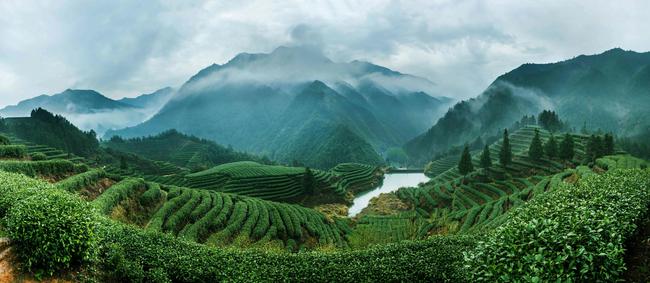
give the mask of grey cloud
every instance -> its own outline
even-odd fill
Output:
[[[476,96],[500,75],[526,62],[554,62],[582,54],[595,54],[614,47],[646,52],[650,44],[650,37],[644,36],[650,28],[650,2],[641,0],[621,2],[600,0],[590,1],[481,1],[477,0],[395,1],[388,0],[366,1],[273,1],[269,0],[172,2],[166,1],[84,1],[74,0],[52,1],[30,1],[9,0],[0,2],[0,84],[0,107],[43,93],[55,93],[69,87],[92,88],[114,98],[150,92],[164,86],[178,86],[199,70],[213,63],[223,64],[240,52],[269,52],[281,45],[316,45],[329,57],[336,61],[364,60],[432,80],[444,95],[464,98]]]

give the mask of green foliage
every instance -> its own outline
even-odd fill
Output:
[[[313,194],[316,186],[314,177],[313,173],[309,167],[305,167],[305,172],[303,175],[302,183],[303,187],[303,191],[307,194]]]
[[[37,152],[30,154],[31,160],[36,161],[40,161],[47,160],[47,155],[41,152]]]
[[[150,269],[157,268],[164,270],[172,282],[255,281],[269,281],[273,282],[288,281],[329,282],[334,278],[339,281],[430,281],[465,281],[466,274],[462,268],[462,252],[471,249],[474,244],[473,239],[465,237],[434,237],[428,240],[385,245],[357,251],[317,252],[291,254],[270,252],[231,250],[207,247],[177,240],[170,236],[158,233],[147,232],[123,225],[111,223],[104,236],[106,244],[117,244],[124,249],[124,257]],[[133,265],[137,270],[141,266]]]
[[[107,177],[107,173],[102,169],[95,169],[83,173],[72,176],[57,183],[56,186],[61,189],[66,190],[70,192],[75,192],[92,185],[99,180]]]
[[[462,153],[458,166],[459,171],[462,175],[466,175],[474,170],[473,165],[471,160],[471,156],[469,151],[469,147],[466,145]]]
[[[139,201],[141,205],[145,207],[149,207],[155,204],[161,200],[163,196],[163,193],[159,185],[152,183],[148,183],[147,186],[149,189],[143,193],[140,197]]]
[[[615,149],[614,138],[612,134],[605,134],[603,140],[603,155],[611,155],[615,153]]]
[[[140,179],[132,178],[127,178],[112,186],[102,194],[93,201],[93,205],[98,209],[98,211],[104,214],[109,214],[115,206],[124,200],[136,193],[136,192],[145,188],[145,184],[144,180]]]
[[[558,155],[558,147],[557,142],[553,134],[552,133],[550,137],[544,146],[544,153],[545,151],[547,157],[550,159],[556,158]]]
[[[395,147],[391,147],[393,148],[389,148],[386,152],[386,159],[389,164],[392,163],[396,163],[401,165],[406,164],[407,160],[408,162],[408,157],[405,151],[401,148]]]
[[[182,134],[175,130],[169,130],[154,136],[138,138],[125,139],[115,136],[107,142],[103,143],[104,146],[121,151],[136,154],[149,159],[169,162],[178,166],[189,168],[194,171],[204,170],[225,163],[247,160],[262,162],[262,159],[256,156],[241,152],[236,151],[229,147],[225,147],[214,142],[196,137]]]
[[[650,200],[650,172],[638,170],[615,170],[602,175],[593,174],[582,178],[577,185],[562,183],[551,192],[537,196],[525,206],[512,212],[504,224],[487,237],[484,242],[479,243],[478,248],[466,255],[474,282],[514,281],[545,282],[573,282],[616,281],[625,269],[623,258],[625,240],[634,232],[635,224],[647,211]]]
[[[564,160],[571,160],[574,156],[575,155],[574,148],[574,144],[573,137],[568,133],[567,133],[560,144],[559,155],[560,158]]]
[[[558,114],[554,111],[547,110],[543,110],[539,115],[538,121],[539,126],[551,132],[561,131],[567,128],[566,124],[562,122],[559,118]]]
[[[6,119],[7,130],[20,138],[37,144],[41,144],[49,146],[82,156],[87,157],[96,153],[99,148],[99,144],[94,131],[85,132],[80,130],[60,115],[55,115],[43,109],[39,108],[32,111],[31,118],[14,118]]]
[[[535,135],[532,140],[528,151],[529,158],[534,161],[539,161],[542,157],[544,153],[543,150],[543,146],[539,135],[539,131],[535,128]]]
[[[0,135],[0,145],[10,145],[11,143],[9,139],[9,138],[6,137],[2,135]]]
[[[480,157],[480,164],[481,168],[485,169],[489,169],[492,165],[492,160],[490,156],[490,152],[489,147],[490,146],[486,145],[485,146]]]
[[[628,155],[610,155],[597,159],[595,163],[598,166],[604,169],[610,170],[619,169],[628,169],[637,168],[644,169],[649,167],[650,162]]]
[[[76,172],[75,164],[67,160],[48,160],[44,161],[0,161],[0,170],[11,172],[21,173],[30,176],[45,176],[62,177],[70,174]]]
[[[29,271],[51,275],[55,272],[78,266],[84,262],[91,260],[95,254],[99,239],[97,235],[98,223],[96,215],[90,204],[66,192],[58,190],[42,190],[20,201],[10,209],[6,217],[5,226],[16,247],[16,251],[22,265]]]
[[[53,186],[43,181],[30,178],[22,174],[12,173],[0,171],[0,217],[5,215],[9,209],[19,201],[38,191],[51,188]]]
[[[0,159],[4,158],[17,159],[21,159],[26,157],[27,155],[27,150],[25,146],[23,145],[0,145]]]
[[[508,130],[506,129],[505,129],[503,134],[503,138],[501,147],[499,155],[499,161],[502,166],[504,168],[508,166],[512,161],[512,152],[509,140]]]

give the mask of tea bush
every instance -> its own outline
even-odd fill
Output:
[[[93,258],[96,251],[98,240],[97,236],[98,220],[97,215],[90,204],[67,192],[54,189],[49,189],[36,192],[32,195],[20,201],[10,209],[5,218],[5,227],[16,248],[16,253],[21,263],[28,271],[50,275],[57,271],[69,269]]]
[[[21,173],[30,176],[63,176],[68,175],[77,171],[75,164],[67,160],[47,160],[45,161],[0,161],[0,170],[10,172]]]
[[[562,183],[554,191],[539,195],[526,205],[513,211],[506,222],[483,241],[479,243],[477,249],[465,254],[473,275],[472,281],[484,282],[507,281],[548,282],[570,282],[617,281],[625,269],[624,260],[624,242],[634,231],[636,227],[635,223],[645,214],[650,203],[650,172],[637,169],[631,170],[614,170],[602,175],[592,175],[584,177],[577,185]]]
[[[106,246],[114,244],[123,248],[124,258],[131,260],[130,266],[137,270],[123,274],[138,274],[141,267],[147,275],[153,272],[165,272],[170,280],[174,282],[306,282],[330,282],[334,280],[344,282],[358,281],[363,282],[464,282],[466,274],[463,269],[463,252],[471,249],[475,245],[472,237],[437,236],[428,240],[378,246],[364,250],[329,252],[280,253],[255,250],[237,250],[216,248],[184,241],[167,234],[140,229],[105,219],[102,237]]]
[[[0,158],[10,158],[19,159],[23,158],[27,156],[27,150],[25,146],[23,145],[0,145]]]
[[[95,169],[79,174],[73,176],[59,182],[56,185],[58,188],[72,192],[77,191],[81,189],[92,185],[99,180],[107,177],[107,173],[102,169]]]
[[[0,171],[0,217],[5,215],[10,208],[20,200],[25,198],[37,191],[52,188],[51,185],[43,181],[34,179],[21,174]]]
[[[30,156],[33,161],[40,161],[47,160],[47,155],[43,154],[45,153],[38,152],[34,152],[36,153],[32,153]]]

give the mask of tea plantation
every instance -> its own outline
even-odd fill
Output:
[[[441,173],[419,188],[404,188],[385,196],[402,204],[403,208],[384,214],[364,214],[354,219],[331,216],[298,204],[301,196],[330,194],[342,197],[375,187],[381,182],[382,168],[360,164],[340,164],[327,171],[264,164],[246,161],[223,164],[194,174],[179,166],[134,155],[124,155],[127,166],[120,166],[120,153],[115,153],[117,161],[108,165],[67,154],[49,158],[50,151],[11,136],[0,147],[0,230],[12,240],[12,249],[25,272],[39,275],[116,282],[202,282],[226,281],[247,282],[291,282],[370,281],[484,282],[615,281],[625,276],[626,242],[635,235],[636,223],[648,217],[650,202],[650,173],[647,162],[624,154],[603,156],[587,164],[580,161],[586,154],[586,136],[574,135],[576,155],[569,162],[547,157],[534,162],[528,158],[528,147],[537,129],[544,142],[550,134],[536,127],[524,127],[510,136],[513,155],[512,163],[505,168],[497,165],[462,176],[455,167],[442,170],[450,160],[442,160],[436,167]],[[497,142],[489,147],[494,164],[498,162],[501,143]],[[473,154],[472,161],[476,167],[480,166],[479,154]],[[57,229],[43,229],[39,222]]]

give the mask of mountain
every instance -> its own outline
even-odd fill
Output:
[[[86,90],[68,89],[60,93],[52,95],[42,95],[19,102],[17,105],[4,107],[0,112],[3,116],[12,117],[21,117],[28,116],[32,110],[40,107],[55,113],[65,113],[86,114],[123,109],[129,109],[133,107],[127,104],[108,98],[93,90]]]
[[[76,127],[63,117],[59,115],[55,115],[41,108],[37,108],[29,113],[28,117],[21,117],[7,118],[0,120],[0,131],[9,133],[19,138],[36,144],[45,145],[84,157],[90,157],[97,153],[99,146],[95,132],[91,131],[82,131]]]
[[[202,170],[226,163],[238,161],[252,161],[265,162],[262,158],[244,153],[238,152],[210,141],[191,136],[185,135],[174,130],[170,130],[155,136],[125,140],[120,138],[113,138],[103,143],[102,146],[121,151],[136,154],[152,160],[166,161],[176,165],[194,170]]]
[[[334,136],[352,138],[358,146],[367,147],[363,152],[375,151],[374,156],[365,156],[364,160],[373,160],[387,148],[402,144],[425,130],[448,107],[451,100],[436,93],[436,85],[425,79],[397,72],[368,62],[354,61],[347,63],[333,62],[316,49],[305,47],[280,47],[268,54],[255,54],[241,53],[224,65],[213,64],[202,70],[188,80],[159,112],[147,121],[139,125],[121,130],[108,132],[105,136],[119,135],[125,137],[134,137],[150,135],[173,129],[223,144],[229,144],[237,149],[265,155],[281,162],[299,161],[313,167],[328,163],[321,161],[307,162],[308,157],[291,148],[290,144],[310,144],[314,149],[333,141],[313,138],[320,135],[315,130],[334,133],[346,133]],[[351,155],[340,157],[347,162],[361,161]]]
[[[143,94],[139,96],[132,98],[125,97],[117,101],[119,102],[136,107],[143,108],[157,108],[156,112],[165,104],[166,104],[174,93],[174,89],[170,87],[166,87],[149,94]]]
[[[117,101],[109,98],[93,90],[68,89],[60,93],[52,95],[43,95],[22,101],[15,105],[6,107],[0,110],[0,116],[7,117],[24,117],[29,116],[31,111],[37,108],[42,108],[65,117],[76,126],[85,131],[93,130],[101,135],[107,130],[135,125],[145,120],[155,113],[172,93],[171,89],[164,89],[149,95],[144,95],[134,99],[124,99]]]
[[[621,136],[635,135],[647,128],[650,124],[650,114],[647,110],[650,105],[650,52],[640,53],[618,49],[613,49],[600,54],[587,56],[583,55],[561,62],[545,64],[525,64],[499,77],[480,95],[476,98],[460,102],[451,109],[426,132],[406,143],[405,148],[410,157],[415,160],[423,161],[435,154],[444,151],[451,146],[469,142],[479,136],[493,135],[524,115],[536,114],[545,109],[555,110],[561,118],[577,129],[585,123],[589,129],[612,132]]]

